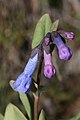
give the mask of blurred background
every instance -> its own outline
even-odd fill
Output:
[[[59,18],[60,22],[60,27],[64,29],[66,31],[73,31],[75,34],[75,40],[67,43],[72,50],[73,51],[73,55],[70,61],[66,62],[62,62],[58,57],[55,51],[53,54],[53,61],[57,70],[57,75],[53,78],[50,80],[46,79],[42,72],[42,77],[41,84],[49,86],[48,87],[48,91],[41,96],[40,101],[40,108],[42,108],[43,107],[46,112],[46,113],[48,120],[68,120],[79,112],[80,112],[80,0],[0,0],[0,112],[3,114],[8,103],[11,102],[18,106],[21,110],[25,113],[24,109],[20,101],[17,93],[13,91],[9,85],[9,81],[13,79],[14,80],[16,79],[18,75],[22,72],[31,52],[31,46],[33,35],[35,28],[37,22],[42,15],[48,12],[52,20],[53,21]]]

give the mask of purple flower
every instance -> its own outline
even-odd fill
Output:
[[[73,40],[74,38],[74,33],[72,32],[64,32],[66,36],[66,39]]]
[[[21,73],[14,83],[13,82],[12,88],[20,92],[25,93],[26,92],[27,94],[30,90],[30,86],[32,81],[32,75],[37,65],[38,61],[38,53],[32,58],[30,58],[25,68],[23,73]]]
[[[48,78],[50,78],[54,76],[56,72],[55,68],[52,63],[52,58],[51,54],[47,54],[44,49],[44,65],[45,63],[44,68],[44,75]]]
[[[72,53],[70,49],[70,47],[69,49],[63,41],[61,37],[57,32],[56,35],[54,37],[54,44],[57,46],[58,50],[59,58],[62,60],[66,60],[66,61],[70,59],[72,55]]]
[[[71,40],[73,40],[75,36],[73,32],[66,32],[62,30],[58,31],[59,34],[66,39]]]

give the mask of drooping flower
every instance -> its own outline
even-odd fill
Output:
[[[13,84],[12,88],[20,92],[24,93],[29,91],[30,90],[30,86],[32,81],[31,77],[26,76],[24,73],[25,72],[21,73]]]
[[[44,49],[44,65],[45,63],[44,68],[44,75],[48,78],[50,78],[54,76],[56,72],[55,68],[52,63],[52,57],[50,53],[48,55],[45,51]]]
[[[66,60],[66,61],[70,59],[72,55],[72,53],[69,47],[67,47],[67,46],[63,41],[60,35],[56,32],[54,36],[54,44],[57,46],[58,50],[59,58],[62,60]]]
[[[38,53],[32,58],[30,58],[25,68],[23,73],[21,73],[14,83],[13,82],[12,88],[20,92],[25,93],[26,92],[27,94],[30,90],[30,88],[32,80],[32,75],[37,65],[38,61]]]

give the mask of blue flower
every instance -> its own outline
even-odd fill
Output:
[[[24,72],[20,74],[14,83],[13,82],[12,88],[20,92],[25,93],[26,92],[27,94],[30,90],[30,88],[32,80],[32,75],[37,65],[38,61],[38,53],[32,58],[30,58],[24,70]]]
[[[57,46],[58,50],[59,58],[62,60],[66,60],[66,61],[70,59],[72,55],[72,53],[69,47],[67,47],[67,46],[63,41],[61,37],[57,32],[56,35],[54,37],[54,44]]]

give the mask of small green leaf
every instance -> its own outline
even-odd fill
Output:
[[[39,116],[39,120],[47,120],[45,114],[45,113],[42,109],[41,112]]]
[[[17,107],[10,103],[11,104],[7,104],[9,105],[7,106],[4,118],[4,120],[27,120],[25,116],[23,114]]]
[[[4,120],[4,118],[2,114],[0,112],[0,120]]]
[[[49,15],[48,14],[44,14],[46,15],[43,15],[37,24],[35,30],[32,43],[32,49],[39,45],[41,41],[48,32],[50,32],[52,23]]]
[[[21,99],[22,103],[23,104],[26,111],[30,120],[32,120],[32,108],[33,108],[32,104],[31,105],[29,100],[30,98],[28,98],[28,96],[25,94],[24,93],[19,93],[20,99]],[[32,108],[31,107],[32,107]]]
[[[59,20],[57,20],[52,24],[51,31],[56,31],[58,27],[59,23]]]
[[[9,85],[10,83],[11,88],[15,91],[18,91],[14,89],[13,88],[12,86],[15,81],[14,80],[10,80]]]
[[[10,80],[10,82],[9,83],[11,87],[12,87],[12,86],[15,81],[14,80]]]

